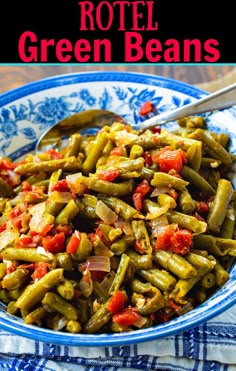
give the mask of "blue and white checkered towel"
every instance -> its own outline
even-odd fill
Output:
[[[173,371],[236,371],[236,306],[233,306],[224,313],[193,329],[180,334],[149,342],[127,346],[104,347],[104,348],[73,347],[50,344],[46,342],[40,342],[17,336],[0,330],[0,371],[4,370],[23,371],[73,371],[77,370],[96,371],[158,370]]]

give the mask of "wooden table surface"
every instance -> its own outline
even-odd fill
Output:
[[[122,65],[108,66],[104,64],[91,66],[81,65],[42,65],[36,66],[32,65],[18,66],[0,66],[0,93],[4,92],[17,87],[36,80],[56,75],[68,73],[91,71],[91,70],[108,71],[123,71],[149,73],[157,75],[182,81],[199,87],[207,91],[213,91],[226,85],[231,83],[236,82],[236,65],[214,65],[194,66],[160,65],[148,65],[144,66],[140,65]]]

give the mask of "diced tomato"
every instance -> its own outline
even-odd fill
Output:
[[[160,126],[154,126],[152,129],[153,132],[156,133],[160,134],[161,133],[161,129]]]
[[[188,230],[183,229],[177,231],[171,236],[170,241],[171,247],[171,251],[180,255],[185,255],[189,252],[192,245],[192,233]]]
[[[50,252],[54,254],[61,252],[64,250],[65,234],[62,232],[59,233],[55,235],[54,236],[50,235],[45,236],[42,240],[42,244],[45,250]]]
[[[142,197],[143,197],[150,191],[150,187],[148,181],[145,179],[141,181],[141,182],[136,188],[134,192],[141,193]]]
[[[100,228],[98,227],[95,232],[96,236],[98,236],[101,241],[107,246],[110,246],[110,242],[109,241],[105,236]]]
[[[107,309],[113,314],[117,313],[122,311],[124,307],[126,298],[124,293],[120,291],[117,291],[113,296],[110,301],[109,301],[107,305]]]
[[[26,236],[22,236],[15,242],[15,246],[19,248],[24,247],[32,247],[33,239],[31,236],[28,236],[24,235]]]
[[[154,111],[155,109],[155,107],[152,102],[148,101],[146,101],[141,107],[139,113],[140,116],[145,116]]]
[[[118,146],[114,148],[113,148],[110,153],[110,155],[118,156],[122,156],[123,154],[123,150],[122,146]]]
[[[36,268],[32,275],[31,276],[34,281],[37,280],[39,280],[47,274],[49,270],[50,264],[49,264],[45,262],[38,262],[36,263],[35,264]]]
[[[19,206],[15,206],[9,213],[9,215],[10,219],[14,219],[19,216],[22,212],[21,208]]]
[[[5,229],[6,231],[6,222],[3,222],[0,227],[0,233],[4,231]]]
[[[72,233],[72,227],[69,225],[64,225],[61,224],[57,225],[55,229],[56,229],[56,232],[62,232],[66,235],[71,235]]]
[[[132,307],[125,307],[121,312],[117,313],[112,316],[112,320],[120,325],[126,326],[130,326],[134,324],[141,316],[140,315],[136,309]]]
[[[209,207],[207,203],[203,201],[201,201],[197,203],[196,207],[197,211],[201,214],[204,214],[208,213],[209,209]]]
[[[152,162],[152,158],[151,154],[147,151],[146,150],[143,154],[144,162],[145,162],[145,166],[147,167],[151,166]]]
[[[177,311],[181,309],[181,306],[176,304],[173,300],[174,299],[169,298],[168,300],[168,304],[170,308],[175,309],[173,310]]]
[[[30,184],[26,181],[23,181],[21,185],[21,190],[22,192],[26,192],[27,190],[27,192],[32,190],[32,188]]]
[[[14,170],[18,165],[19,164],[13,163],[10,159],[6,158],[2,158],[4,159],[1,159],[0,166],[1,170]]]
[[[168,228],[162,232],[158,234],[157,239],[155,245],[155,249],[158,250],[168,250],[170,247],[170,240],[174,233],[174,229],[172,228]]]
[[[108,170],[103,170],[99,172],[98,177],[101,181],[102,180],[106,181],[111,182],[115,179],[120,175],[120,171],[117,169],[106,169]]]
[[[67,242],[66,251],[67,253],[72,254],[76,253],[77,250],[79,246],[81,239],[81,235],[79,231],[75,230],[70,239],[68,243]]]
[[[68,187],[68,183],[66,179],[61,179],[63,180],[60,180],[55,184],[51,187],[51,191],[65,192],[69,192],[70,190],[69,185]]]
[[[143,203],[143,198],[141,194],[142,193],[134,193],[132,196],[133,201],[134,205],[134,207],[135,207],[137,211],[141,211]]]
[[[167,173],[171,170],[175,170],[178,173],[182,170],[183,166],[187,161],[186,153],[180,148],[176,150],[170,150],[169,147],[166,147],[162,149],[158,153],[152,156],[152,160],[157,163],[158,163],[160,167],[160,171],[163,172]]]
[[[51,159],[59,159],[63,158],[63,154],[59,153],[57,150],[53,149],[50,149],[45,152],[45,153],[50,155]]]
[[[158,235],[155,245],[155,249],[158,250],[171,250],[171,251],[180,255],[184,255],[188,253],[192,245],[192,233],[188,230],[184,229],[180,229],[176,231],[172,228],[170,227]]]

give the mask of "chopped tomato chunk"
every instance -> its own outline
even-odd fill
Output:
[[[60,179],[57,183],[52,186],[51,191],[65,192],[69,192],[70,190],[69,185],[68,187],[68,183],[66,179],[62,179],[61,181]]]
[[[162,149],[158,153],[152,156],[152,160],[157,163],[158,163],[160,167],[160,171],[167,173],[171,170],[174,170],[178,173],[182,170],[183,166],[187,161],[186,153],[180,148],[176,150],[170,150],[169,147],[166,147]]]
[[[146,101],[141,107],[139,113],[140,114],[138,115],[145,116],[154,111],[155,109],[155,108],[152,102],[148,101]]]
[[[45,152],[45,153],[50,155],[51,159],[59,159],[63,158],[63,155],[58,152],[58,151],[54,149],[50,149]]]
[[[141,211],[143,203],[143,198],[141,194],[142,193],[134,193],[132,197],[134,205],[134,207],[135,207],[137,211]]]
[[[180,255],[184,255],[188,253],[189,252],[192,245],[192,234],[189,230],[183,229],[178,230],[176,231],[172,228],[170,227],[158,235],[155,245],[155,249],[158,250],[171,250],[171,251]]]
[[[66,251],[67,253],[72,254],[76,253],[77,250],[79,246],[81,239],[81,235],[79,231],[75,230],[70,239],[68,243],[67,242]]]
[[[115,179],[120,175],[120,171],[117,169],[106,169],[108,170],[104,170],[100,172],[99,171],[98,177],[101,181],[102,180],[106,181],[111,182]]]
[[[110,155],[118,156],[122,156],[123,152],[123,150],[122,146],[118,146],[114,148],[113,148],[110,153]]]
[[[132,307],[126,307],[120,312],[113,315],[112,320],[117,323],[124,326],[130,326],[134,324],[141,316],[140,315],[136,309]]]
[[[31,276],[34,281],[37,280],[39,280],[47,274],[50,266],[51,265],[45,262],[38,262],[36,263],[35,264],[36,268],[32,275]]]
[[[125,295],[123,292],[119,291],[117,291],[111,299],[107,305],[107,309],[113,314],[117,313],[123,310],[125,303]]]
[[[62,232],[59,233],[53,236],[52,235],[48,235],[43,238],[42,243],[43,246],[45,250],[54,254],[61,252],[65,249],[64,248],[65,234]]]

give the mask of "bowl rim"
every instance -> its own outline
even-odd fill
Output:
[[[36,80],[17,87],[5,92],[1,93],[0,98],[0,107],[13,101],[24,97],[24,96],[64,85],[73,85],[77,83],[105,81],[110,82],[114,81],[135,83],[146,84],[150,86],[158,86],[169,89],[173,89],[181,93],[187,94],[196,99],[200,98],[203,94],[206,95],[209,93],[188,83],[158,75],[148,73],[125,71],[100,71],[92,70],[92,71],[68,73],[51,76]]]
[[[149,328],[130,332],[131,333],[109,334],[74,334],[59,332],[41,328],[33,325],[27,325],[23,322],[14,320],[15,316],[7,315],[7,319],[1,316],[2,311],[0,305],[0,328],[15,334],[20,335],[38,341],[45,341],[56,344],[78,346],[92,347],[124,345],[132,344],[154,340],[165,337],[178,334],[191,329],[214,317],[233,306],[236,302],[236,292],[232,291],[228,297],[223,291],[224,300],[218,302],[208,310],[204,317],[204,322],[201,318],[208,301],[200,305],[194,310],[196,314],[192,315],[193,311],[190,312],[169,322]],[[209,93],[190,84],[173,79],[148,73],[120,71],[87,71],[62,74],[48,77],[28,83],[10,90],[1,94],[0,99],[0,107],[26,96],[53,88],[85,82],[110,81],[110,82],[117,81],[128,83],[138,83],[155,87],[159,86],[168,89],[176,91],[197,99]],[[235,285],[236,277],[236,268],[234,272],[227,283],[229,285]],[[220,288],[215,295],[219,294]],[[211,299],[215,298],[214,294]],[[184,322],[187,317],[188,321]]]

